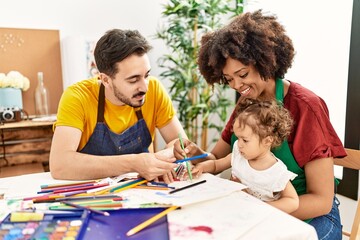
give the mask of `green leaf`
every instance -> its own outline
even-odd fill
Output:
[[[165,54],[157,60],[159,67],[164,69],[160,76],[171,83],[169,89],[172,100],[177,107],[177,112],[180,120],[189,138],[195,142],[199,139],[191,138],[197,134],[200,135],[203,128],[214,129],[219,132],[224,127],[227,116],[227,108],[234,106],[234,99],[229,99],[226,95],[226,90],[229,86],[217,86],[212,90],[207,84],[204,78],[201,76],[197,67],[197,55],[200,44],[201,36],[208,32],[221,27],[223,21],[233,16],[239,14],[243,11],[243,0],[168,0],[166,4],[163,4],[164,11],[162,12],[163,20],[162,27],[158,29],[155,38],[163,40],[169,51],[169,54]],[[220,123],[208,122],[211,118],[217,116],[221,121]],[[208,143],[202,143],[203,147]]]

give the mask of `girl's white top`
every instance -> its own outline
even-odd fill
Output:
[[[247,192],[252,195],[264,201],[271,201],[279,199],[281,195],[281,191],[285,188],[290,179],[291,181],[298,175],[286,169],[286,165],[279,159],[274,156],[276,158],[277,162],[269,168],[264,170],[257,170],[252,168],[249,163],[248,160],[241,155],[238,148],[237,142],[236,140],[233,147],[231,163],[232,167],[232,175],[240,180],[242,184],[246,185],[248,187]]]

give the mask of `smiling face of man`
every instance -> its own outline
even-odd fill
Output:
[[[136,54],[132,54],[120,62],[117,63],[117,67],[118,71],[113,78],[110,77],[103,73],[99,74],[106,88],[106,98],[116,105],[128,105],[132,107],[141,107],[144,103],[145,99],[145,95],[148,89],[148,77],[151,69],[149,59],[146,53],[140,56]]]

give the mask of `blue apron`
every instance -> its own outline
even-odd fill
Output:
[[[104,121],[105,92],[104,86],[101,84],[99,92],[98,110],[97,117],[97,123],[93,133],[90,137],[85,147],[79,152],[94,155],[110,155],[133,154],[147,152],[150,145],[152,141],[150,133],[148,129],[145,121],[142,115],[141,109],[136,110],[136,114],[138,119],[137,123],[120,134],[115,133],[108,128]]]

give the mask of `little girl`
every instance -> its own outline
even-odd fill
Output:
[[[240,182],[248,187],[247,192],[256,197],[285,212],[290,213],[294,211],[298,208],[299,202],[298,196],[293,186],[290,181],[297,175],[289,171],[283,162],[275,157],[270,150],[275,147],[280,146],[290,133],[293,121],[288,111],[274,101],[261,101],[253,99],[245,99],[236,106],[238,114],[234,121],[233,130],[237,138],[233,146],[232,154],[227,157],[216,160],[209,160],[199,163],[193,168],[192,173],[198,177],[204,172],[214,173],[218,173],[232,166],[232,180]]]

